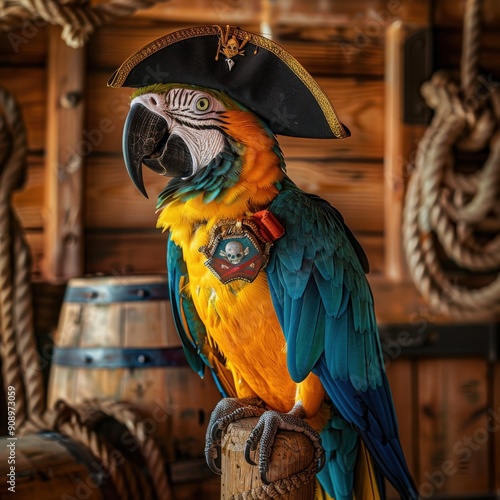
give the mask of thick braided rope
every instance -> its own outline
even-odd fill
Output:
[[[268,485],[261,485],[255,488],[237,494],[230,497],[230,500],[250,500],[254,499],[265,500],[276,498],[280,498],[302,487],[309,482],[314,480],[318,470],[317,461],[313,460],[306,469],[298,473],[288,477],[275,481]]]
[[[30,279],[31,267],[31,256],[29,246],[24,236],[22,228],[18,218],[14,216],[13,221],[14,232],[15,278],[14,282],[16,339],[18,355],[21,362],[21,366],[25,387],[26,401],[30,422],[40,428],[45,426],[43,415],[45,410],[46,402],[46,397],[35,338],[31,283]]]
[[[38,356],[34,331],[32,293],[30,277],[31,267],[30,249],[25,239],[21,225],[11,205],[13,191],[19,188],[24,181],[27,168],[27,147],[25,130],[20,108],[12,97],[6,91],[0,90],[0,108],[4,110],[3,123],[4,134],[0,137],[1,149],[4,153],[0,155],[7,163],[1,162],[0,211],[0,243],[1,307],[4,353],[4,379],[6,387],[12,385],[16,391],[16,409],[17,433],[22,434],[24,425],[28,422],[42,426],[45,406],[45,394]]]
[[[447,279],[441,267],[436,253],[432,234],[422,234],[419,227],[418,218],[418,209],[421,201],[419,196],[419,174],[415,172],[408,184],[407,196],[404,213],[403,243],[407,253],[407,260],[410,272],[415,279],[415,283],[422,295],[426,297],[434,311],[467,319],[472,319],[480,313],[490,313],[500,310],[500,276],[487,286],[476,290],[469,290],[458,286]]]
[[[97,399],[90,401],[91,406],[98,408],[106,414],[113,417],[119,422],[126,426],[130,433],[136,438],[143,456],[147,464],[158,496],[165,500],[173,499],[173,494],[166,475],[164,461],[160,451],[153,438],[147,434],[144,420],[130,404],[107,399]]]
[[[471,116],[473,109],[471,103],[464,102],[459,93],[460,91],[451,74],[445,71],[438,71],[433,76],[431,82],[424,84],[422,91],[430,107],[435,109],[435,116],[423,140],[419,146],[419,150],[428,150],[429,143],[434,147],[426,154],[433,155],[431,159],[436,160],[437,166],[427,164],[423,167],[433,169],[441,176],[445,172],[446,182],[456,188],[465,190],[468,194],[475,194],[474,200],[458,214],[459,218],[472,223],[482,220],[496,200],[496,186],[495,182],[499,177],[498,170],[496,166],[499,158],[498,145],[498,138],[495,132],[500,114],[500,95],[497,89],[491,91],[489,97],[493,106],[493,110],[488,107],[479,108],[482,113],[477,117]],[[459,174],[453,171],[453,157],[450,150],[457,142],[461,148],[465,150],[463,143],[471,134],[475,134],[477,143],[474,148],[466,147],[472,151],[484,148],[489,142],[493,150],[484,167],[481,171],[469,175]],[[425,202],[431,207],[437,199]],[[446,169],[440,168],[442,162],[447,162]],[[476,106],[484,103],[478,100]],[[443,182],[440,177],[436,182]],[[467,133],[466,139],[462,136]]]
[[[436,124],[432,125],[428,130],[419,148],[416,165],[421,173],[422,204],[419,211],[420,215],[420,223],[423,230],[428,232],[433,230],[437,233],[440,242],[447,254],[451,258],[459,265],[466,268],[479,271],[494,270],[500,266],[500,255],[497,250],[499,236],[487,245],[466,244],[458,239],[455,224],[459,222],[472,223],[465,217],[460,217],[464,210],[452,206],[448,203],[443,203],[442,194],[442,186],[446,171],[451,172],[453,167],[450,161],[451,155],[450,151],[456,139],[460,136],[464,129],[464,121],[449,119],[445,122],[440,120],[437,114]],[[494,206],[498,185],[498,168],[490,168],[499,159],[496,151],[500,151],[500,140],[492,148],[492,154],[487,162],[490,166],[482,171],[482,175],[476,178],[478,188],[476,194],[466,206],[470,213],[475,209],[476,214],[473,218],[478,224]],[[476,217],[478,213],[483,214],[482,218]],[[483,189],[478,186],[488,186]],[[480,193],[487,193],[482,197]],[[455,188],[456,193],[460,190]]]
[[[422,203],[419,209],[419,222],[424,232],[435,231],[448,256],[459,265],[472,270],[494,270],[500,266],[500,255],[496,249],[497,245],[496,241],[484,246],[475,245],[472,241],[467,244],[458,238],[455,226],[457,222],[470,222],[465,217],[461,219],[462,208],[450,207],[449,203],[443,201],[443,184],[452,184],[455,192],[460,192],[459,183],[466,183],[464,174],[454,178],[452,148],[454,144],[466,129],[466,121],[463,112],[455,106],[448,90],[453,87],[452,76],[445,72],[439,72],[434,75],[431,81],[425,85],[424,91],[428,103],[437,108],[433,121],[425,133],[419,145],[416,162],[416,169],[421,172]],[[497,157],[496,151],[500,149],[500,142],[496,142],[492,148],[492,153],[487,163],[489,167],[476,174],[472,174],[472,180],[466,194],[474,195],[471,202],[466,205],[466,209],[472,214],[474,209],[476,213],[473,219],[480,223],[487,213],[492,210],[497,198],[498,178],[498,168],[494,168]],[[470,190],[475,186],[476,192]],[[483,216],[479,218],[477,212]]]
[[[128,460],[130,457],[115,450],[116,440],[111,443],[107,441],[105,432],[98,431],[96,438],[103,439],[109,448],[114,454],[118,453],[118,460],[113,464],[119,468],[119,472],[123,475],[122,479],[126,485],[127,493],[131,498],[135,498],[137,494],[141,493],[141,499],[148,500],[153,500],[153,492],[145,474],[138,473]],[[108,413],[103,412],[96,403],[97,400],[86,400],[81,404],[71,406],[62,400],[57,403],[56,409],[62,408],[64,413],[69,407],[80,423],[90,431],[94,431],[98,427],[101,422],[109,417]],[[127,440],[123,439],[122,444]],[[134,444],[132,449],[136,449]],[[116,455],[112,455],[117,459]],[[121,438],[124,438],[123,433]]]
[[[478,76],[478,66],[481,32],[481,16],[483,0],[467,0],[465,8],[462,51],[461,62],[461,72],[460,76],[462,89],[464,93],[465,97],[469,98],[473,96]]]
[[[22,378],[19,359],[17,353],[17,347],[14,323],[13,304],[13,295],[11,263],[10,226],[10,214],[5,208],[5,204],[0,201],[0,301],[2,348],[2,368],[5,393],[10,392],[12,386],[16,394],[16,424],[17,428],[21,428],[25,423],[27,416],[24,389],[24,384]]]
[[[81,426],[87,429],[89,433],[94,433],[96,441],[104,440],[102,444],[110,452],[110,460],[114,459],[112,466],[115,467],[118,480],[124,483],[128,498],[135,499],[139,493],[142,499],[147,500],[153,500],[153,496],[152,489],[148,483],[146,475],[137,471],[129,460],[128,456],[115,448],[115,443],[108,442],[105,434],[95,430],[103,420],[110,416],[101,410],[96,404],[94,400],[85,400],[82,404],[70,405],[61,399],[56,405],[56,410],[62,409],[62,415],[69,411],[72,415],[72,418],[77,419]],[[125,494],[123,491],[121,497]]]
[[[5,388],[12,386],[16,392],[16,425],[19,430],[27,419],[24,385],[21,370],[21,363],[18,355],[15,325],[15,305],[13,239],[13,215],[11,205],[12,194],[22,183],[26,166],[26,145],[25,132],[20,109],[12,96],[4,89],[0,88],[0,111],[2,115],[0,131],[0,157],[3,161],[0,165],[0,307],[2,346],[2,361],[3,377]]]
[[[439,261],[436,254],[435,245],[431,244],[431,240],[424,240],[423,248],[426,264],[439,288],[444,294],[448,301],[460,304],[460,306],[465,306],[467,310],[480,311],[484,309],[484,305],[491,305],[492,309],[500,310],[500,275],[488,285],[476,290],[458,286],[450,282],[439,265]],[[489,308],[485,311],[491,312]]]
[[[55,427],[57,431],[68,436],[85,445],[109,473],[113,484],[120,498],[126,499],[130,499],[129,492],[130,484],[128,481],[134,474],[126,474],[124,466],[118,466],[116,459],[111,459],[114,450],[92,430],[82,422],[76,410],[68,406],[64,408],[65,412],[61,414],[61,421],[57,423]]]
[[[473,271],[497,271],[500,267],[500,235],[493,237],[486,243],[476,238],[476,231],[487,219],[491,213],[498,214],[499,209],[500,153],[500,93],[497,89],[489,90],[488,98],[479,99],[477,63],[480,34],[479,14],[482,0],[468,0],[466,11],[461,88],[449,72],[437,71],[430,81],[423,86],[422,92],[429,106],[435,110],[433,119],[419,144],[415,168],[408,186],[403,219],[403,243],[410,272],[417,287],[436,311],[463,317],[472,317],[484,312],[493,313],[500,310],[500,275],[493,279],[488,285],[475,289],[465,289],[447,278],[439,261],[437,246],[441,246],[447,256],[463,268]],[[471,151],[482,149],[489,142],[490,154],[483,168],[469,175],[455,173],[453,150],[455,145]]]
[[[129,16],[138,10],[151,7],[156,3],[169,0],[112,0],[106,4],[91,5],[87,2],[66,2],[55,0],[0,0],[0,30],[7,30],[14,29],[27,19],[40,18],[49,24],[59,25],[63,28],[62,37],[68,46],[75,48],[82,47],[88,40],[90,34],[103,25],[112,21],[119,17]]]
[[[14,29],[22,25],[23,21],[32,17],[31,13],[19,5],[12,5],[12,2],[7,0],[0,0],[0,31],[6,31]]]
[[[489,285],[478,290],[465,290],[447,280],[441,268],[436,253],[433,233],[422,229],[419,218],[422,201],[420,172],[416,170],[409,182],[405,204],[403,232],[403,242],[410,271],[419,290],[425,296],[436,311],[454,315],[470,317],[472,313],[484,311],[493,312],[500,308],[500,280],[496,279]]]
[[[147,483],[138,484],[142,476],[136,472],[128,460],[96,433],[93,429],[93,424],[106,415],[99,410],[85,405],[74,407],[61,400],[57,402],[52,418],[53,422],[53,429],[78,441],[85,445],[108,472],[120,499],[125,500],[135,500],[140,497],[147,500],[151,497],[148,491]],[[86,414],[86,419],[81,417]]]

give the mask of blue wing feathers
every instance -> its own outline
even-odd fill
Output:
[[[364,394],[356,393],[355,397],[357,397],[360,403],[353,415],[351,412],[352,420],[371,454],[375,460],[375,465],[390,481],[398,490],[404,498],[417,498],[416,490],[407,469],[403,453],[397,435],[397,429],[392,408],[388,413],[391,423],[379,421],[379,415],[384,415],[384,406],[387,411],[387,401],[386,397],[388,389],[386,379],[383,386]],[[347,384],[340,383],[338,387],[329,389],[337,394],[341,394],[341,398],[333,398],[334,403],[339,405],[339,409],[342,413],[349,414],[353,407],[347,403],[349,392],[352,396],[352,388]],[[387,429],[392,427],[394,432],[387,433]]]
[[[344,283],[344,264],[341,258],[336,260],[332,275],[332,283],[335,288],[342,288]]]
[[[190,367],[202,377],[204,376],[205,366],[209,367],[219,391],[223,397],[227,397],[228,393],[210,364],[209,360],[200,352],[199,345],[203,344],[202,337],[207,334],[203,323],[198,316],[193,303],[190,299],[186,297],[181,288],[182,280],[187,280],[187,269],[183,258],[181,249],[169,239],[167,255],[168,281],[173,319],[184,350],[185,355]]]
[[[368,268],[366,256],[338,212],[322,198],[304,193],[285,178],[282,191],[269,208],[285,228],[285,235],[276,242],[266,271],[272,298],[287,341],[288,368],[293,380],[300,381],[311,371],[318,375],[339,414],[338,418],[354,429],[351,437],[354,442],[361,436],[378,469],[391,481],[404,498],[417,498],[417,493],[407,468],[399,441],[395,413],[385,373],[373,306],[373,299],[365,274]],[[352,477],[357,446],[339,445],[339,436],[330,428],[323,431],[322,436],[331,459],[319,477],[328,493],[338,499],[352,498]]]
[[[174,323],[182,343],[186,357],[191,368],[201,376],[204,374],[205,364],[197,352],[197,347],[195,343],[187,334],[183,319],[183,314],[189,322],[189,317],[194,315],[190,311],[186,311],[185,306],[181,305],[181,297],[182,293],[180,286],[182,277],[187,275],[187,270],[182,257],[182,250],[169,239],[167,256],[168,282]],[[201,323],[199,326],[204,332],[204,327]],[[194,321],[193,316],[190,321]]]
[[[322,353],[324,342],[324,319],[325,315],[321,301],[317,300],[315,294],[309,293],[306,287],[304,304],[299,309],[298,305],[298,301],[293,301],[291,311],[292,318],[291,322],[295,328],[291,330],[289,336],[290,340],[287,344],[288,367],[293,367],[290,373],[294,381],[299,382],[303,380],[310,372]],[[310,333],[308,336],[296,334],[307,329]],[[314,286],[310,280],[308,288]]]
[[[282,261],[286,268],[292,272],[301,269],[296,266],[303,261],[304,251],[304,246],[300,244],[300,241],[295,239],[291,239],[290,244],[286,249],[286,254],[283,255]]]
[[[314,282],[315,280],[315,286],[319,292],[321,297],[321,301],[325,308],[325,311],[328,316],[336,316],[342,304],[343,294],[342,287],[338,287],[332,286],[331,279],[325,278],[321,273],[313,272]]]
[[[325,468],[317,475],[328,494],[336,499],[352,499],[352,491],[354,479],[354,465],[356,460],[358,449],[357,441],[358,437],[356,433],[340,415],[335,415],[330,421],[327,427],[321,432],[322,442],[327,458],[327,462]]]

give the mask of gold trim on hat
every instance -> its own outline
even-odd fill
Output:
[[[337,138],[343,138],[349,136],[340,122],[330,101],[314,79],[300,63],[287,51],[275,42],[259,35],[247,32],[238,28],[232,28],[232,35],[241,40],[247,39],[251,43],[272,53],[285,63],[302,82],[315,98],[324,114],[332,131]],[[215,26],[203,26],[184,29],[166,35],[150,43],[129,57],[114,73],[108,81],[108,86],[117,88],[122,86],[133,68],[138,64],[156,52],[177,42],[190,38],[211,35],[219,36],[219,28]]]

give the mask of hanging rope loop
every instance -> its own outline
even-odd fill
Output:
[[[414,171],[408,186],[403,217],[403,243],[410,272],[417,287],[435,309],[451,315],[469,316],[500,311],[500,274],[493,278],[486,285],[473,289],[465,288],[447,277],[442,267],[439,255],[443,250],[447,257],[462,269],[474,272],[498,273],[500,266],[500,237],[498,221],[500,217],[500,85],[494,85],[492,81],[479,75],[478,64],[481,27],[480,22],[482,0],[467,0],[460,77],[450,71],[438,70],[422,88],[422,93],[427,103],[434,111],[433,119],[419,143]],[[471,153],[483,151],[486,147],[490,150],[485,164],[470,173],[459,173],[455,167],[456,151]],[[483,232],[491,227],[495,235],[485,239]]]
[[[31,259],[30,250],[17,215],[12,206],[12,195],[24,185],[27,169],[27,148],[26,133],[20,107],[12,96],[4,89],[0,87],[0,330],[2,342],[1,355],[4,387],[13,386],[16,392],[16,431],[21,434],[26,423],[41,423],[45,404],[45,397],[34,332],[30,269]]]
[[[93,32],[98,28],[118,18],[131,15],[138,10],[151,7],[155,4],[169,0],[112,0],[108,3],[93,5],[87,0],[0,0],[0,30],[12,30],[18,28],[27,19],[38,18],[49,24],[62,26],[62,38],[71,48],[78,48],[84,46]]]

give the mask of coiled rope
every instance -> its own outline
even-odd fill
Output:
[[[169,0],[112,0],[108,3],[103,3],[92,6],[88,0],[76,0],[72,1],[56,0],[0,0],[0,30],[7,31],[18,28],[28,19],[40,19],[49,24],[62,26],[62,38],[69,47],[78,48],[84,46],[90,36],[97,28],[118,18],[128,16],[140,9],[152,7],[154,4]]]
[[[126,403],[102,399],[85,400],[81,405],[73,406],[61,400],[56,403],[54,412],[50,416],[53,429],[72,438],[84,444],[109,472],[113,483],[121,500],[135,500],[139,498],[146,500],[160,499],[169,500],[173,498],[173,494],[167,478],[161,454],[153,438],[147,434],[143,418],[134,407]],[[96,431],[96,425],[106,418],[112,418],[125,426],[130,433],[137,441],[139,449],[147,465],[152,481],[148,481],[147,476],[137,471],[125,456]]]
[[[283,498],[284,497],[295,491],[314,480],[317,472],[317,462],[313,460],[303,471],[281,479],[274,481],[268,485],[261,485],[237,494],[230,497],[229,500],[266,500]]]
[[[497,230],[500,216],[500,85],[479,75],[478,62],[481,30],[480,19],[482,0],[467,0],[466,6],[460,80],[451,72],[440,70],[421,89],[427,103],[436,113],[418,145],[415,167],[408,184],[403,217],[403,244],[410,273],[416,286],[436,312],[458,317],[472,318],[500,311],[500,235]],[[454,146],[466,152],[480,151],[489,145],[489,155],[483,167],[470,174],[459,173],[455,169]],[[487,283],[475,288],[466,287],[448,277],[441,262],[440,251],[461,268],[488,279]],[[486,239],[483,233],[490,226],[496,227],[496,234]]]

